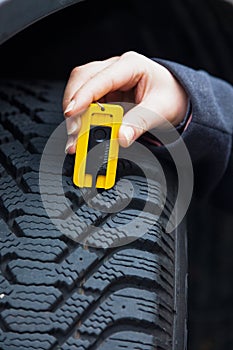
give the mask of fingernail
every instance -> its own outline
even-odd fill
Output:
[[[66,145],[65,150],[65,154],[67,154],[71,146],[73,146],[75,138],[71,136],[72,137],[69,137],[67,142]]]
[[[71,101],[68,105],[64,112],[64,114],[66,114],[71,111],[72,111],[75,104],[75,100],[71,100]]]
[[[127,141],[128,145],[128,146],[133,142],[134,132],[133,128],[129,126],[124,126],[123,133]]]
[[[78,121],[77,119],[73,119],[72,117],[68,118],[67,118],[66,122],[67,130],[67,134],[70,135],[75,134],[73,133],[77,132],[79,126]]]

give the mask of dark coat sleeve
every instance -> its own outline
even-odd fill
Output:
[[[194,174],[194,188],[196,193],[201,196],[206,194],[211,193],[225,173],[230,157],[232,145],[233,117],[233,87],[228,83],[210,75],[206,72],[202,71],[197,71],[179,64],[173,62],[157,59],[153,59],[157,62],[163,65],[170,70],[183,86],[189,96],[192,107],[192,119],[186,130],[182,132],[182,137],[188,149],[193,164]],[[176,147],[179,140],[170,144],[168,148]],[[163,153],[163,147],[154,151],[158,154]]]

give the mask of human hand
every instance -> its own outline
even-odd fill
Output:
[[[66,153],[73,154],[75,151],[77,135],[81,125],[80,116],[88,107],[91,103],[96,101],[105,102],[131,102],[138,105],[127,112],[124,117],[119,132],[119,142],[121,146],[127,147],[135,140],[145,132],[155,127],[162,126],[164,118],[175,126],[179,124],[185,116],[188,102],[188,97],[184,89],[171,73],[165,67],[142,55],[135,52],[127,52],[120,56],[101,61],[92,62],[79,67],[73,68],[64,93],[63,104],[64,114],[66,119],[68,138],[66,149]],[[146,114],[140,112],[140,107],[155,112]]]

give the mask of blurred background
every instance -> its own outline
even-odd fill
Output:
[[[158,57],[178,62],[196,69],[202,69],[233,84],[233,5],[222,0],[178,0],[174,1],[104,0],[86,0],[47,17],[18,34],[0,46],[0,78],[29,78],[59,80],[67,80],[72,69],[76,66],[93,60],[104,59],[132,49],[149,57]],[[188,306],[189,350],[218,350],[233,349],[233,212],[232,208],[233,192],[231,179],[233,174],[232,161],[222,182],[211,197],[200,199],[194,198],[188,216],[189,272],[189,289]]]

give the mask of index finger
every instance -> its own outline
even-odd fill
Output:
[[[134,57],[133,55],[123,54],[118,60],[114,62],[110,65],[99,71],[93,76],[84,83],[76,92],[73,96],[71,102],[70,101],[71,108],[65,111],[65,116],[71,116],[81,112],[85,110],[91,103],[98,100],[110,92],[119,90],[126,91],[134,87],[138,82],[141,78],[144,72],[142,66],[138,64],[138,55]]]
[[[111,57],[111,58],[101,61],[96,61],[88,63],[84,65],[80,66],[74,68],[71,73],[64,92],[63,101],[63,109],[66,113],[67,108],[72,99],[75,94],[81,87],[83,85],[97,73],[110,65],[114,62],[120,58],[117,57]]]

